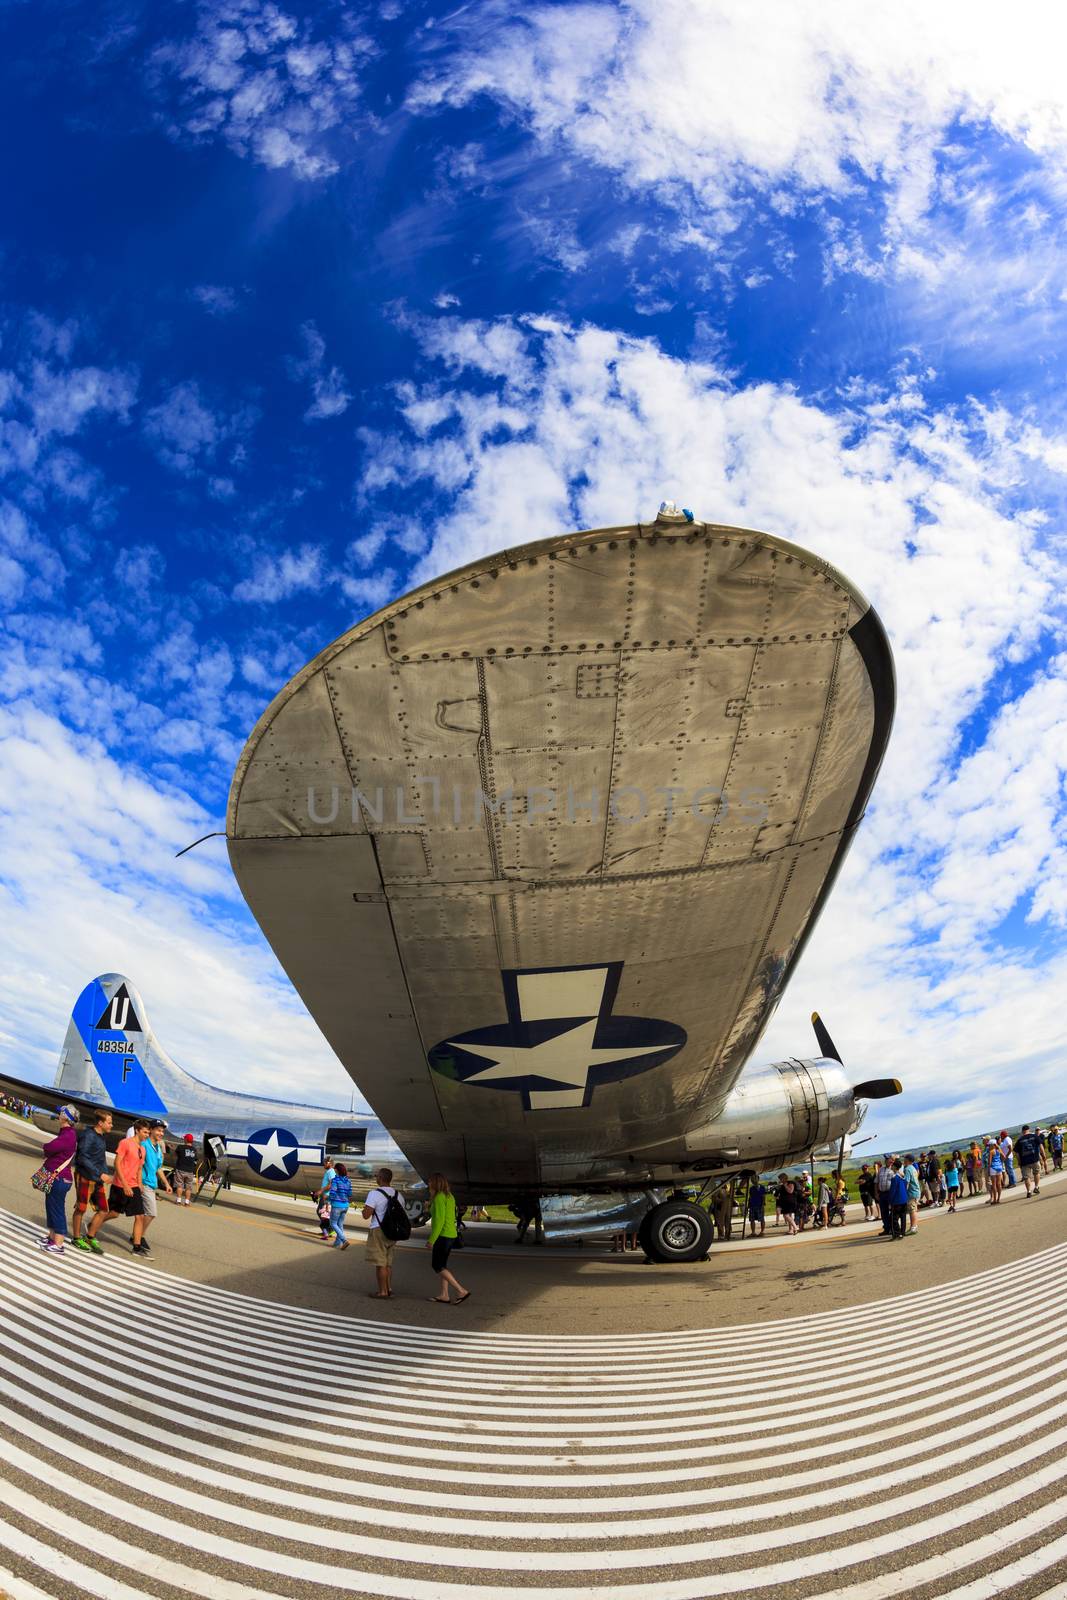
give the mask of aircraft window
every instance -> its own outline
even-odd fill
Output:
[[[366,1151],[366,1127],[341,1127],[327,1129],[325,1140],[326,1155],[335,1156],[362,1156]]]

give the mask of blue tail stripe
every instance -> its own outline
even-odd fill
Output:
[[[84,988],[74,1006],[72,1017],[83,1043],[113,1105],[123,1110],[165,1116],[167,1109],[150,1080],[138,1055],[138,1048],[147,1049],[148,1032],[146,1018],[140,1017],[143,1032],[136,1042],[127,1034],[96,1029],[94,1025],[108,1005],[108,998],[101,984],[95,980]],[[100,1048],[105,1041],[112,1042],[120,1039],[126,1040],[127,1048],[123,1053]]]

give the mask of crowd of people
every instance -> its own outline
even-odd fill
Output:
[[[865,1221],[882,1220],[881,1236],[895,1238],[918,1232],[919,1211],[942,1208],[954,1214],[959,1198],[986,1195],[986,1204],[999,1205],[1004,1190],[1022,1182],[1027,1197],[1040,1195],[1040,1177],[1063,1166],[1064,1129],[1056,1123],[1046,1130],[1026,1124],[1015,1139],[1005,1130],[976,1139],[965,1149],[939,1155],[936,1150],[862,1163],[856,1178]],[[756,1178],[747,1189],[747,1220],[755,1237],[765,1234],[767,1202],[774,1198],[774,1226],[784,1226],[790,1235],[846,1222],[847,1182],[843,1174],[830,1174],[813,1180],[806,1171],[796,1176],[781,1172],[772,1186]]]
[[[33,1176],[33,1185],[44,1193],[47,1231],[40,1248],[53,1255],[64,1254],[68,1238],[73,1248],[102,1255],[99,1233],[115,1217],[130,1220],[129,1244],[134,1255],[151,1256],[147,1233],[157,1214],[160,1187],[180,1206],[191,1204],[198,1161],[193,1135],[185,1134],[168,1161],[165,1122],[138,1118],[116,1148],[113,1173],[107,1169],[107,1136],[112,1130],[112,1112],[99,1108],[81,1128],[75,1106],[59,1108],[60,1133],[43,1147],[43,1162]],[[865,1221],[881,1220],[880,1236],[895,1240],[917,1233],[922,1210],[942,1208],[953,1215],[960,1197],[986,1195],[986,1204],[999,1205],[1004,1191],[1022,1181],[1027,1198],[1040,1196],[1040,1177],[1063,1166],[1064,1130],[1058,1123],[1045,1130],[1025,1124],[1015,1140],[1006,1129],[940,1156],[936,1150],[862,1163],[856,1178]],[[754,1174],[745,1193],[745,1211],[753,1236],[765,1235],[767,1202],[773,1197],[775,1227],[784,1225],[789,1235],[845,1223],[849,1184],[841,1172],[814,1178],[805,1171],[796,1176],[782,1171],[770,1186]],[[366,1261],[375,1271],[375,1298],[391,1298],[395,1244],[410,1235],[410,1221],[387,1168],[382,1168],[364,1202],[361,1215],[367,1223]],[[430,1225],[426,1245],[440,1286],[435,1303],[461,1303],[470,1296],[447,1265],[461,1233],[456,1203],[445,1175],[436,1172],[429,1177]],[[321,1186],[314,1196],[322,1241],[342,1251],[349,1247],[344,1224],[352,1203],[352,1182],[345,1164],[327,1157]],[[728,1237],[735,1187],[729,1184],[715,1220],[720,1237]],[[74,1202],[68,1235],[65,1204],[73,1189]]]
[[[383,1167],[375,1174],[375,1186],[367,1193],[361,1215],[368,1224],[364,1258],[375,1273],[376,1287],[370,1298],[385,1299],[392,1298],[392,1271],[397,1244],[410,1236],[411,1224],[405,1206],[392,1182],[392,1170]],[[439,1280],[438,1293],[430,1298],[436,1304],[461,1304],[471,1295],[454,1275],[448,1264],[459,1239],[459,1222],[456,1203],[446,1176],[435,1172],[427,1179],[430,1199],[429,1230],[425,1248],[431,1251],[431,1268]],[[321,1188],[314,1194],[322,1239],[333,1248],[347,1249],[349,1242],[345,1236],[345,1219],[351,1204],[352,1188],[346,1165],[326,1158]]]
[[[129,1220],[131,1253],[145,1258],[152,1255],[147,1234],[158,1213],[158,1193],[161,1188],[179,1205],[190,1205],[198,1158],[192,1134],[185,1135],[168,1160],[165,1122],[138,1118],[116,1146],[113,1172],[107,1168],[107,1137],[113,1129],[112,1111],[100,1108],[80,1128],[77,1108],[66,1104],[58,1110],[60,1132],[43,1147],[43,1162],[33,1176],[34,1185],[44,1193],[47,1231],[40,1248],[50,1254],[63,1255],[68,1239],[72,1248],[98,1255],[105,1252],[98,1236],[106,1223],[119,1217]],[[69,1231],[65,1209],[72,1190],[74,1195]],[[91,1205],[93,1216],[85,1221]]]

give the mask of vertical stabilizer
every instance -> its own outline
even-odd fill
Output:
[[[174,1086],[185,1076],[159,1047],[150,1029],[140,995],[132,983],[120,974],[105,974],[88,983],[76,1000],[59,1058],[55,1087],[72,1095],[92,1099],[128,1112],[165,1117]]]

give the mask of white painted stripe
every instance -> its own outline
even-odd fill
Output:
[[[984,1339],[987,1361],[968,1360],[955,1351],[931,1376],[915,1379],[895,1372],[860,1384],[849,1384],[825,1393],[818,1390],[799,1399],[779,1395],[765,1405],[752,1403],[760,1388],[757,1380],[734,1397],[728,1410],[715,1410],[710,1403],[716,1397],[712,1389],[677,1398],[669,1391],[656,1390],[656,1417],[645,1423],[634,1421],[634,1405],[580,1404],[547,1396],[532,1401],[545,1421],[530,1421],[528,1407],[515,1398],[491,1398],[450,1385],[445,1395],[435,1391],[429,1379],[421,1390],[390,1382],[380,1370],[373,1378],[363,1378],[358,1387],[366,1401],[421,1423],[422,1409],[429,1405],[437,1412],[454,1410],[461,1415],[464,1427],[522,1414],[529,1432],[559,1433],[561,1417],[569,1432],[582,1434],[592,1426],[605,1435],[625,1429],[654,1428],[669,1416],[674,1432],[692,1422],[723,1437],[778,1427],[783,1420],[804,1417],[815,1420],[873,1403],[877,1396],[888,1407],[899,1394],[915,1395],[962,1381],[1005,1357],[1005,1335],[997,1333]],[[286,1373],[282,1389],[241,1373],[260,1371],[237,1364],[228,1351],[210,1350],[194,1354],[208,1384],[212,1372],[225,1372],[229,1393],[254,1397],[273,1392],[281,1398],[354,1417],[364,1415],[364,1405],[337,1398],[352,1393],[352,1386],[321,1378],[304,1389]],[[23,1289],[33,1299],[32,1284],[40,1284],[46,1301],[54,1298],[54,1280],[49,1272],[52,1262],[24,1268]],[[191,1353],[188,1340],[161,1330],[152,1340],[162,1354],[170,1350],[177,1366],[188,1363]],[[1012,1350],[1026,1352],[1053,1341],[1057,1326],[1051,1319],[1045,1327],[1008,1340]],[[738,1400],[744,1400],[747,1422],[740,1427],[733,1423]],[[699,1415],[687,1416],[682,1409],[701,1402]],[[625,1422],[613,1423],[604,1419],[625,1416]]]
[[[7,1521],[0,1510],[0,1547],[39,1565],[43,1571],[105,1600],[148,1600],[143,1585],[132,1588],[110,1574],[102,1574],[70,1554],[71,1548],[83,1551],[91,1539],[91,1553],[100,1559],[128,1569],[138,1578],[143,1577],[215,1600],[280,1600],[277,1592],[256,1588],[170,1560],[154,1551],[136,1548],[95,1526],[88,1530],[84,1521],[39,1501],[14,1485],[5,1485],[5,1509],[53,1536],[49,1544]],[[128,1529],[131,1521],[128,1512],[120,1524]],[[174,1529],[160,1535],[173,1540]]]
[[[54,1597],[28,1583],[5,1567],[0,1566],[0,1594],[7,1600],[54,1600]],[[0,1532],[0,1548],[3,1548],[2,1535]]]
[[[1061,1480],[1061,1468],[1056,1462],[1014,1481],[1015,1497],[1001,1489],[950,1511],[862,1541],[858,1546],[837,1547],[734,1572],[717,1572],[712,1581],[705,1577],[651,1583],[646,1575],[638,1585],[524,1586],[518,1591],[525,1600],[683,1600],[707,1600],[709,1580],[719,1595],[799,1581],[861,1563],[869,1571],[868,1563],[931,1539],[947,1537],[967,1523],[998,1515],[1024,1494],[1037,1492]],[[335,1586],[343,1576],[345,1588],[356,1588],[369,1594],[390,1596],[397,1600],[499,1600],[502,1586],[444,1582],[436,1577],[432,1584],[402,1576],[340,1567],[297,1557],[260,1545],[253,1548],[258,1569],[304,1582]],[[187,1547],[218,1560],[252,1557],[253,1547],[214,1535],[194,1523],[177,1523],[140,1504],[136,1515],[140,1532],[182,1542]],[[122,1521],[127,1515],[125,1504],[94,1484],[81,1483],[55,1467],[45,1466],[16,1446],[10,1446],[11,1464],[28,1475],[44,1479],[68,1494],[75,1490],[84,1504]],[[598,1571],[609,1565],[606,1556],[623,1557],[631,1553],[596,1551],[592,1558]],[[495,1563],[482,1554],[474,1570],[497,1570],[503,1552],[497,1551]],[[385,1560],[413,1560],[410,1548],[401,1554],[392,1543]],[[128,1564],[160,1559],[131,1549]],[[1051,1508],[1047,1526],[1064,1518],[1063,1504]],[[678,1552],[667,1549],[660,1564],[678,1564]],[[424,1551],[429,1564],[440,1564],[440,1549]],[[537,1565],[548,1570],[562,1570],[541,1555]],[[712,1543],[712,1560],[731,1553]],[[224,1600],[228,1595],[220,1578],[216,1592]],[[529,1571],[530,1556],[523,1556],[520,1570]],[[335,1530],[328,1535],[332,1546],[337,1537]],[[687,1560],[695,1559],[689,1546]],[[623,1566],[618,1558],[611,1565]]]
[[[101,1268],[105,1266],[114,1266],[125,1276],[128,1283],[142,1293],[150,1292],[147,1286],[138,1280],[146,1276],[142,1264],[134,1264],[124,1257],[105,1263],[75,1255],[63,1263],[64,1267],[71,1265],[78,1270],[100,1273]],[[393,1324],[365,1323],[356,1319],[334,1318],[350,1328],[355,1324],[361,1332],[368,1327],[374,1328],[379,1337],[392,1336],[393,1332],[407,1336],[418,1333],[424,1341],[427,1337],[433,1340],[448,1339],[456,1336],[453,1330],[414,1330]],[[152,1283],[156,1285],[166,1282],[181,1286],[182,1297],[187,1300],[189,1286],[187,1280],[175,1279],[168,1279],[153,1266]],[[731,1330],[724,1330],[713,1345],[717,1356],[720,1360],[725,1350],[722,1341]],[[996,1274],[1001,1277],[1006,1273],[1013,1277],[1017,1276],[1021,1264],[1016,1264],[1011,1268],[996,1269]],[[850,1317],[849,1327],[860,1329],[862,1320],[861,1315],[858,1311]],[[776,1345],[781,1336],[780,1332],[769,1333],[765,1324],[763,1335]],[[239,1316],[241,1326],[248,1328],[248,1316],[243,1304]],[[198,1285],[196,1289],[214,1301],[216,1292]],[[462,1338],[478,1340],[485,1336],[478,1334],[465,1334],[461,1332],[458,1336]],[[744,1354],[750,1357],[754,1348],[751,1341],[745,1341]],[[946,1296],[943,1292],[937,1299],[938,1308],[943,1308],[947,1302]],[[971,1290],[967,1288],[968,1281],[964,1279],[962,1289],[969,1301]],[[970,1280],[972,1285],[990,1276],[992,1274],[981,1274],[974,1280]],[[910,1297],[905,1296],[891,1304],[903,1306]],[[884,1307],[885,1302],[875,1304],[874,1310],[880,1315],[885,1314],[879,1307]],[[787,1324],[772,1324],[774,1329],[784,1330]],[[663,1345],[656,1343],[652,1346],[662,1355]],[[1067,1255],[1067,1247],[1056,1247],[1058,1251]],[[1038,1265],[1037,1258],[1026,1258]],[[241,1302],[247,1301],[247,1297],[239,1296]],[[55,1267],[59,1264],[52,1262],[51,1266]],[[501,1334],[495,1338],[503,1338]],[[38,1236],[35,1229],[34,1236]],[[703,1339],[708,1340],[706,1334]],[[224,1291],[227,1296],[230,1292]]]
[[[259,1338],[247,1331],[247,1324],[230,1327],[197,1308],[195,1298],[188,1293],[173,1301],[173,1313],[182,1319],[182,1348],[199,1328],[209,1333],[212,1348],[225,1343],[228,1370],[236,1353],[246,1351],[271,1357],[286,1352],[286,1370],[296,1375],[306,1372],[320,1393],[322,1358],[309,1358],[307,1337],[293,1344],[281,1339]],[[525,1405],[527,1390],[510,1370],[503,1385],[491,1376],[472,1375],[469,1360],[398,1359],[388,1340],[378,1347],[390,1349],[390,1393],[398,1392],[397,1378],[414,1374],[421,1388],[430,1380],[447,1377],[451,1391],[462,1396],[464,1404],[481,1389],[521,1394]],[[760,1390],[772,1400],[783,1391],[795,1390],[797,1369],[786,1374],[753,1372],[753,1362],[745,1360],[738,1374],[717,1371],[688,1383],[675,1377],[673,1386],[682,1400],[720,1395],[731,1400],[739,1388],[749,1398]],[[839,1389],[853,1372],[868,1373],[870,1365],[870,1338],[865,1334],[847,1347],[819,1344],[821,1371],[802,1364],[806,1395]],[[541,1386],[552,1385],[552,1394],[573,1387],[584,1391],[594,1382],[598,1396],[617,1388],[631,1394],[635,1386],[643,1388],[647,1378],[647,1365],[604,1379],[601,1375],[581,1373],[540,1379]],[[124,1323],[128,1315],[129,1298],[90,1268],[68,1289],[73,1302],[90,1295],[114,1306]],[[996,1343],[1001,1335],[984,1322],[953,1339],[952,1352],[956,1359]],[[343,1346],[347,1371],[366,1371],[372,1379],[380,1377],[380,1360],[368,1364],[363,1357],[365,1341]],[[18,1274],[23,1280],[35,1276],[51,1290],[56,1282],[54,1261],[17,1262]],[[1067,1257],[1060,1270],[1035,1274],[1033,1287],[1040,1286],[1044,1299],[1058,1286],[1067,1283]],[[152,1295],[149,1284],[144,1308],[157,1320],[166,1320],[167,1299]],[[1021,1275],[1012,1282],[1016,1293],[1024,1293],[1031,1282],[1029,1275]],[[174,1342],[164,1330],[159,1339],[163,1347]],[[143,1270],[138,1268],[139,1288],[144,1289]]]
[[[766,1449],[764,1441],[721,1441],[708,1448],[716,1460],[705,1465],[697,1460],[701,1452],[694,1447],[591,1457],[598,1463],[621,1460],[631,1464],[627,1472],[581,1474],[574,1469],[574,1446],[565,1454],[539,1456],[539,1465],[566,1467],[570,1484],[583,1487],[631,1484],[635,1481],[690,1481],[697,1471],[702,1478],[737,1468],[723,1466],[725,1459],[751,1455],[754,1449]],[[346,1431],[336,1425],[329,1431],[340,1447],[353,1451],[370,1446],[374,1452],[361,1467],[380,1476],[407,1476],[404,1468],[391,1469],[387,1457],[446,1462],[453,1481],[510,1483],[510,1475],[486,1472],[484,1464],[522,1464],[524,1484],[558,1485],[559,1477],[550,1473],[535,1474],[530,1467],[529,1447],[506,1451],[439,1449],[417,1444],[406,1446]],[[296,1420],[281,1421],[255,1412],[244,1414],[245,1432],[228,1436],[249,1437],[266,1433],[282,1436],[269,1447],[275,1452],[305,1452],[295,1441],[307,1439],[311,1447],[322,1438],[325,1424],[319,1414],[290,1411],[288,1416],[316,1415],[318,1424],[309,1427]],[[153,1395],[186,1411],[203,1411],[211,1421],[199,1425],[217,1432],[218,1399],[200,1399],[205,1386],[196,1384],[194,1393],[176,1392],[175,1387],[150,1383],[144,1373],[157,1370],[140,1352],[130,1360],[137,1373],[137,1393]],[[842,1448],[850,1448],[855,1429],[850,1419],[839,1419],[832,1425],[778,1431],[774,1438],[775,1449],[789,1448],[792,1456],[824,1454],[839,1433],[843,1436]],[[895,1422],[889,1422],[881,1410],[877,1418],[878,1438],[907,1437],[929,1413],[929,1403],[923,1399],[894,1409]],[[940,1414],[945,1417],[985,1415],[989,1381],[983,1380],[966,1386],[976,1398],[958,1402]],[[1032,1387],[1047,1374],[1046,1358],[1039,1354],[1028,1363],[1030,1374],[998,1385],[997,1396]],[[69,1343],[74,1360],[82,1354],[78,1341],[63,1324],[51,1323],[52,1335],[58,1344]],[[648,1462],[681,1461],[688,1463],[683,1470],[649,1470]],[[483,1470],[471,1474],[457,1467],[456,1462],[479,1462]],[[512,1446],[524,1443],[513,1435],[502,1436]],[[815,1440],[824,1441],[814,1451],[809,1448]],[[564,1447],[568,1441],[556,1439],[551,1442]],[[544,1440],[532,1441],[542,1449]],[[164,1378],[172,1376],[163,1368]],[[10,1313],[17,1320],[19,1311]]]
[[[284,1404],[285,1422],[257,1410],[248,1415],[249,1399],[214,1382],[199,1381],[187,1371],[177,1374],[148,1357],[136,1342],[131,1346],[130,1367],[138,1371],[138,1389],[145,1388],[145,1373],[158,1373],[165,1381],[166,1387],[152,1386],[156,1392],[168,1396],[171,1402],[204,1410],[214,1416],[229,1402],[232,1408],[228,1415],[240,1416],[258,1428],[290,1436],[320,1439],[326,1427],[340,1440],[368,1443],[365,1431],[379,1420],[369,1408],[361,1436],[337,1425],[337,1406],[321,1411],[314,1407],[292,1405],[287,1396]],[[697,1441],[684,1448],[649,1450],[635,1458],[632,1453],[598,1459],[638,1460],[645,1476],[648,1461],[687,1461],[692,1473],[702,1452],[718,1460],[766,1447],[761,1435],[773,1430],[776,1449],[792,1442],[803,1444],[816,1438],[830,1439],[843,1432],[851,1436],[857,1426],[867,1426],[871,1423],[831,1411],[832,1422],[818,1427],[810,1423],[788,1430],[764,1421],[750,1431],[744,1424],[714,1430],[703,1451]],[[389,1440],[373,1440],[373,1448],[377,1454],[442,1460],[498,1463],[520,1461],[529,1467],[529,1448],[543,1449],[546,1441],[567,1449],[568,1454],[540,1458],[548,1464],[570,1465],[577,1442],[588,1448],[589,1439],[572,1439],[575,1429],[562,1430],[568,1438],[517,1437],[507,1432],[491,1435],[523,1448],[519,1453],[466,1449],[436,1450],[423,1445],[401,1446]],[[1024,1360],[1019,1353],[1021,1346],[1006,1338],[1001,1347],[1001,1361],[1011,1359],[1015,1374],[1034,1372],[1043,1374],[1047,1369],[1046,1347],[1060,1343],[1060,1331],[1054,1327],[1041,1334],[1037,1351]],[[930,1409],[926,1395],[888,1407],[880,1396],[876,1408],[880,1435],[886,1429],[887,1418],[924,1417]],[[994,1381],[1002,1393],[998,1369],[989,1367],[974,1380],[954,1385],[953,1395],[984,1395]],[[56,1339],[78,1353],[79,1343],[62,1324],[56,1325],[50,1313],[42,1309],[36,1321],[48,1320]],[[397,1426],[390,1420],[386,1425],[391,1433],[418,1440],[418,1431]],[[603,1439],[604,1448],[616,1449],[625,1441],[615,1437]],[[972,1412],[985,1401],[954,1407],[961,1414]],[[664,1436],[670,1440],[685,1436],[673,1429]],[[9,1315],[16,1319],[25,1314],[14,1308]],[[636,1435],[633,1442],[644,1445],[646,1436]],[[726,1431],[742,1437],[724,1438]],[[361,1408],[347,1406],[349,1414]]]
[[[398,1549],[397,1541],[291,1519],[229,1503],[180,1484],[155,1484],[145,1477],[138,1482],[138,1520],[146,1514],[148,1503],[154,1499],[194,1520],[181,1522],[181,1537],[186,1539],[197,1518],[214,1519],[276,1541],[324,1547],[362,1559],[452,1568],[513,1572],[529,1570],[529,1551],[447,1544],[406,1542]],[[750,1557],[803,1541],[846,1536],[929,1506],[930,1490],[925,1483],[912,1492],[805,1523],[714,1538],[597,1551],[597,1566],[604,1571],[621,1571]],[[976,1504],[985,1506],[984,1514],[1009,1508],[1028,1491],[1062,1481],[1062,1464],[1055,1460],[1020,1480],[1013,1476],[1015,1470],[1032,1464],[1033,1448],[1029,1442],[953,1477],[953,1492],[959,1494],[1008,1477],[1008,1483],[969,1505],[935,1519],[936,1535],[947,1534],[970,1517]],[[536,1560],[545,1573],[569,1574],[588,1565],[584,1552],[540,1550]],[[55,1433],[30,1419],[7,1413],[8,1430],[47,1449],[57,1449]],[[64,1474],[49,1475],[49,1469],[11,1443],[10,1459],[24,1471],[70,1487],[81,1482]],[[1067,1426],[1046,1435],[1049,1452],[1067,1444]],[[722,1515],[722,1526],[746,1524],[750,1518],[741,1509]],[[330,1567],[309,1563],[308,1576],[325,1583]],[[82,1483],[80,1493],[87,1503],[97,1503],[97,1487]],[[264,1546],[256,1544],[257,1559],[264,1564]]]
[[[919,1586],[958,1576],[963,1568],[999,1556],[1006,1546],[1038,1537],[1067,1517],[1067,1504],[1061,1499],[979,1538],[902,1569],[878,1575],[868,1575],[860,1586],[847,1585],[822,1592],[809,1600],[883,1600],[897,1600]],[[1005,1568],[999,1568],[958,1588],[941,1591],[942,1600],[985,1600],[1004,1594],[1015,1582],[1038,1575],[1067,1555],[1067,1536],[1043,1545],[1040,1550]],[[1063,1593],[1067,1585],[1058,1585],[1050,1594]]]
[[[781,1517],[786,1496],[790,1517],[905,1486],[915,1481],[914,1463],[901,1463],[899,1449],[863,1456],[863,1474],[823,1489],[801,1491],[795,1471],[780,1479],[765,1475],[760,1462],[753,1481],[707,1490],[702,1511],[689,1516],[663,1515],[645,1519],[628,1513],[625,1528],[627,1539],[706,1531],[711,1511],[717,1529]],[[75,1458],[85,1440],[94,1441],[105,1451],[170,1473],[176,1470],[173,1430],[165,1431],[139,1419],[135,1422],[67,1393],[62,1408],[43,1398],[34,1402],[36,1415],[50,1420],[58,1433],[68,1432]],[[202,1444],[195,1450],[196,1481],[248,1499],[319,1515],[323,1512],[322,1475],[272,1463]],[[330,1516],[430,1535],[499,1539],[501,1499],[487,1502],[495,1516],[485,1521],[468,1516],[423,1516],[411,1508],[416,1503],[405,1489],[403,1509],[375,1505],[373,1499],[339,1487],[330,1487]],[[562,1508],[560,1501],[523,1502],[508,1510],[510,1540],[610,1540],[618,1536],[622,1509],[615,1499],[591,1503],[598,1514],[610,1509],[610,1520],[550,1521]],[[928,1422],[938,1439],[938,1473],[965,1467],[975,1459],[973,1426],[955,1431],[965,1441],[952,1450],[935,1414]],[[1006,1432],[1014,1417],[1033,1418],[1033,1399],[997,1407],[997,1426]],[[16,1400],[32,1387],[47,1394],[46,1386],[17,1369],[18,1383],[0,1382],[0,1392]],[[281,1480],[307,1484],[315,1493],[264,1485],[245,1475],[245,1469]],[[970,1480],[983,1484],[989,1478],[985,1468],[951,1478],[951,1493],[961,1492]],[[1067,1390],[1067,1382],[1043,1391],[1042,1402],[1047,1409]],[[421,1502],[449,1507],[454,1497],[430,1494]],[[766,1501],[730,1509],[730,1500]],[[213,1459],[230,1471],[217,1471],[205,1464]],[[154,1439],[167,1448],[155,1449],[147,1441]],[[522,1475],[515,1474],[515,1488],[523,1485]],[[134,1436],[126,1438],[121,1430],[133,1428]]]
[[[663,1353],[665,1345],[680,1346],[688,1342],[721,1356],[736,1343],[740,1354],[750,1355],[758,1339],[775,1346],[793,1330],[813,1333],[839,1325],[858,1328],[865,1323],[879,1324],[890,1307],[905,1313],[928,1305],[939,1309],[955,1296],[976,1292],[980,1302],[983,1288],[993,1289],[1001,1279],[1013,1276],[1019,1269],[1067,1255],[1067,1245],[1058,1245],[1011,1263],[928,1289],[913,1291],[859,1307],[753,1324],[736,1324],[710,1333],[702,1330],[614,1335],[557,1335],[551,1342],[564,1355],[586,1349],[599,1362],[612,1359],[612,1353],[633,1346],[633,1353]],[[544,1336],[444,1328],[414,1329],[407,1325],[306,1310],[212,1286],[196,1285],[209,1298],[231,1306],[237,1316],[245,1315],[241,1307],[254,1309],[260,1322],[270,1317],[291,1324],[375,1332],[375,1336],[396,1335],[425,1344],[455,1342],[464,1348],[487,1343],[508,1360],[544,1352]],[[26,1239],[37,1240],[43,1229],[9,1212],[0,1214],[7,1224]],[[175,1283],[187,1288],[189,1280],[170,1275],[153,1265],[153,1283]],[[75,1255],[69,1259],[76,1269],[97,1269],[106,1264]],[[133,1278],[144,1270],[141,1265],[119,1260],[114,1267]]]
[[[941,1600],[992,1600],[1007,1593],[1018,1585],[1032,1580],[1054,1570],[1067,1559],[1067,1535],[1048,1543],[1013,1562],[945,1593]],[[1067,1580],[1063,1580],[1033,1599],[1036,1600],[1060,1600],[1067,1595]],[[1067,1505],[1060,1504],[1061,1517],[1067,1520]]]

